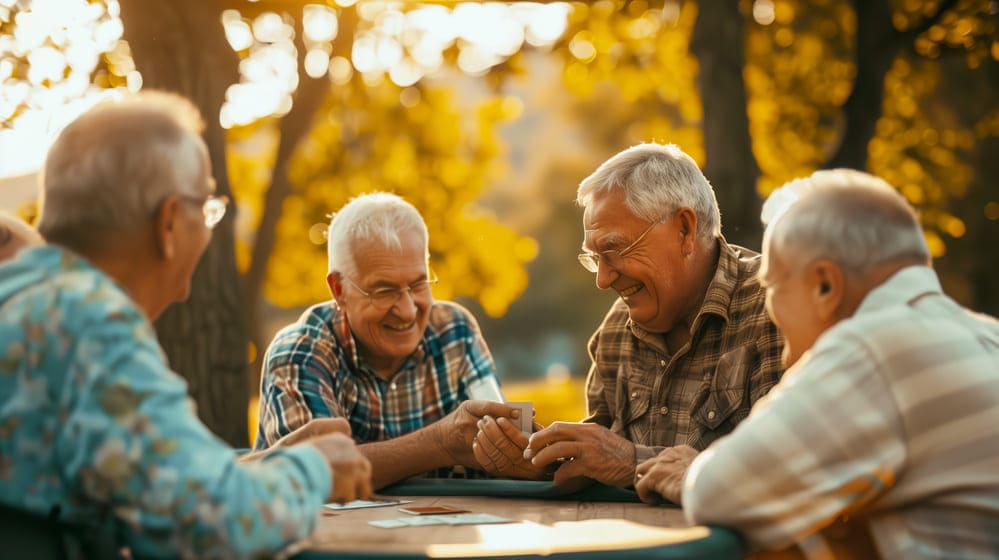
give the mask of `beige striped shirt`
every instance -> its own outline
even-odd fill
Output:
[[[691,522],[725,525],[741,531],[756,548],[779,548],[814,534],[847,514],[868,527],[882,558],[999,558],[999,321],[964,310],[942,292],[935,273],[926,266],[904,268],[867,295],[855,315],[829,329],[731,435],[716,442],[695,460],[685,479],[683,502]]]

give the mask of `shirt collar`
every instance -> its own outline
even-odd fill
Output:
[[[702,320],[702,315],[709,313],[720,316],[727,322],[729,318],[729,311],[732,295],[737,286],[739,278],[739,254],[726,241],[723,237],[719,236],[718,240],[719,254],[715,272],[708,286],[701,306],[693,322],[695,326]]]
[[[923,265],[915,265],[902,268],[866,295],[855,313],[856,314],[872,312],[892,306],[909,304],[924,295],[943,293],[938,277],[931,267]]]

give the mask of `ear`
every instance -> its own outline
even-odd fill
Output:
[[[677,221],[677,226],[680,232],[681,253],[685,256],[692,254],[696,245],[697,215],[690,207],[681,207],[676,213],[673,219]]]
[[[816,312],[820,318],[830,324],[834,322],[846,294],[845,277],[840,267],[835,263],[829,260],[818,260],[809,269],[809,283]]]
[[[155,216],[155,239],[158,252],[161,257],[167,260],[173,259],[175,255],[178,241],[176,234],[181,211],[179,198],[173,195],[168,195],[160,205]]]
[[[343,286],[341,276],[339,272],[329,272],[326,278],[327,285],[332,296],[340,304],[343,296]]]

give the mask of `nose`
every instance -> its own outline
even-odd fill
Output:
[[[415,298],[410,288],[407,288],[401,293],[399,298],[392,309],[394,314],[400,318],[408,320],[415,318],[418,310]]]
[[[608,264],[605,259],[600,258],[598,262],[598,268],[595,277],[597,287],[602,290],[609,289],[614,281],[620,276],[620,272]]]

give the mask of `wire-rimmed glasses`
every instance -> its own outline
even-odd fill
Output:
[[[415,282],[407,286],[401,288],[397,287],[383,287],[377,288],[369,292],[365,290],[344,274],[343,278],[369,300],[372,306],[379,310],[387,310],[394,306],[401,298],[404,293],[408,292],[414,300],[419,296],[425,296],[429,294],[431,286],[439,282],[437,277],[431,270],[429,278]]]
[[[599,269],[599,265],[601,260],[608,266],[615,269],[619,269],[625,257],[638,246],[638,245],[654,227],[665,222],[661,220],[652,223],[642,232],[634,242],[622,249],[613,249],[597,252],[584,251],[578,255],[578,259],[581,265],[588,271],[592,273],[597,273]]]

